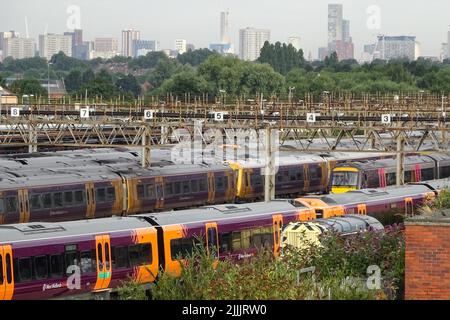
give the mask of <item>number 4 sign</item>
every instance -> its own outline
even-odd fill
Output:
[[[307,118],[306,116],[307,123],[315,123],[316,121],[317,114],[313,113],[307,113]]]

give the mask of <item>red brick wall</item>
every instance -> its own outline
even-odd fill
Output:
[[[446,223],[439,224],[427,223],[415,223],[406,223],[406,255],[405,294],[405,299],[412,300],[433,300],[450,299],[450,224]]]

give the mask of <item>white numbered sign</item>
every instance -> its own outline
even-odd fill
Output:
[[[314,113],[307,113],[307,115],[306,119],[308,123],[315,123],[316,121],[316,117],[318,116]]]
[[[156,112],[154,111],[156,110],[145,110],[144,113],[144,119],[147,120],[151,120],[153,119]]]
[[[383,114],[381,118],[381,122],[384,124],[390,124],[391,122],[391,115],[389,114]]]
[[[222,112],[216,112],[215,111],[214,116],[215,121],[222,122],[224,121],[224,113]]]
[[[90,115],[89,108],[81,108],[80,111],[80,117],[83,118],[89,118]]]
[[[20,109],[18,108],[11,108],[11,116],[14,117],[20,117]]]

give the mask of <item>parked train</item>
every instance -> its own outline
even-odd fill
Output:
[[[302,205],[280,200],[267,203],[254,203],[246,205],[219,205],[183,211],[78,221],[57,223],[31,223],[0,226],[0,300],[19,299],[52,299],[101,292],[118,286],[130,277],[142,284],[153,282],[161,269],[179,276],[183,259],[202,238],[209,253],[214,253],[215,260],[229,258],[239,260],[253,255],[263,247],[273,250],[275,255],[279,255],[282,226],[293,221],[308,221],[316,218],[314,211]],[[78,270],[81,276],[79,286],[71,286],[71,281],[74,270]]]
[[[370,159],[354,161],[336,166],[332,172],[331,183],[331,193],[344,193],[352,190],[372,188],[381,188],[396,185],[397,165],[396,160],[391,158],[385,159]],[[406,156],[404,167],[405,175],[404,177],[405,183],[427,181],[437,179],[442,179],[450,177],[450,156],[437,154],[431,155],[414,155]]]
[[[150,168],[144,170],[139,163],[139,154],[125,151],[81,152],[68,151],[50,155],[43,154],[38,157],[11,157],[0,160],[0,224],[11,223],[23,223],[33,221],[56,222],[88,218],[93,218],[180,209],[211,204],[256,201],[263,198],[264,190],[264,181],[261,172],[264,166],[256,161],[221,163],[213,164],[177,165],[167,160],[169,150],[160,150],[154,157]],[[332,168],[338,164],[356,159],[366,159],[383,155],[363,154],[355,155],[338,153],[328,155],[314,156],[280,157],[279,171],[276,175],[276,196],[294,197],[310,193],[325,193],[328,188],[329,176]]]

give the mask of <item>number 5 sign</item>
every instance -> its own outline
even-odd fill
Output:
[[[214,120],[218,122],[223,122],[224,120],[224,112],[215,112],[214,115]]]

